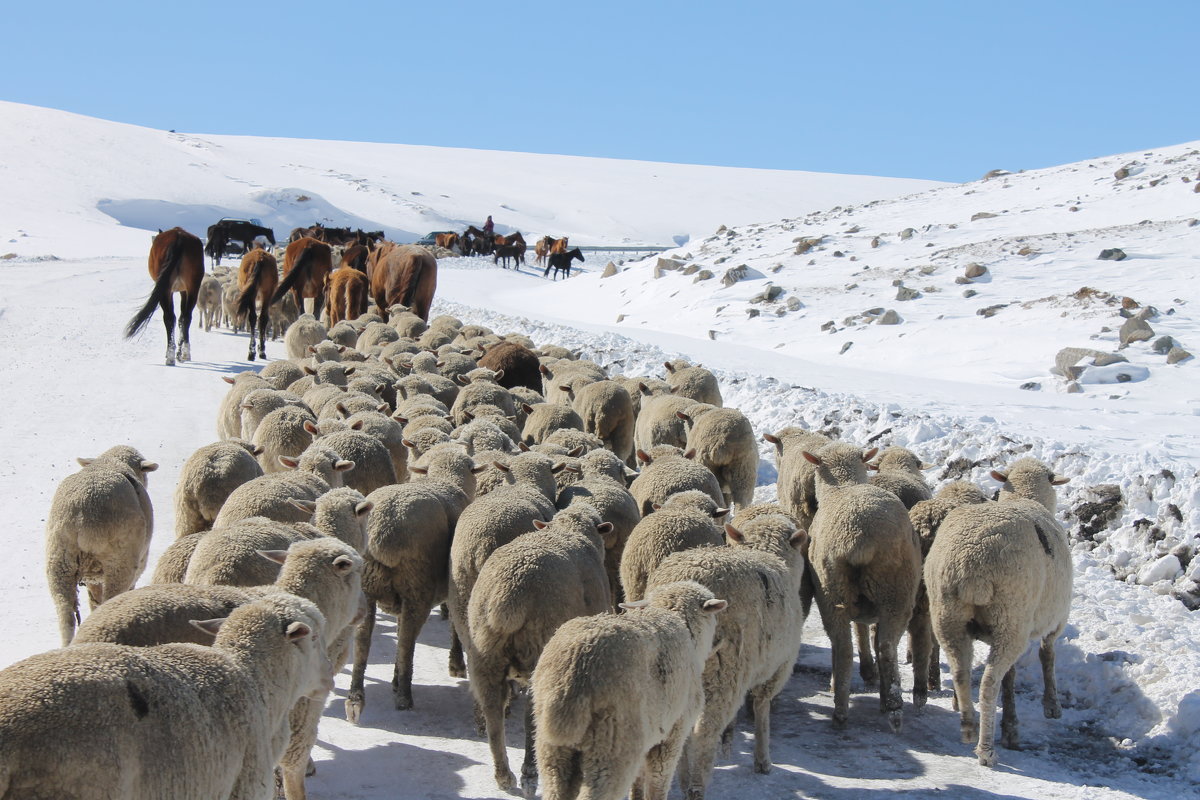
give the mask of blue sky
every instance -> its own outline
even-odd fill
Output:
[[[931,2],[603,2],[259,2],[20,3],[7,6],[0,98],[152,127],[192,132],[358,140],[965,181],[994,168],[1026,169],[1200,139],[1196,46],[1200,9],[1198,0]]]

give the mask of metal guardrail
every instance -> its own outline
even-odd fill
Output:
[[[608,252],[662,252],[673,249],[675,247],[647,245],[642,246],[626,245],[616,245],[612,246],[596,245],[580,245],[579,250],[587,252],[603,251]]]

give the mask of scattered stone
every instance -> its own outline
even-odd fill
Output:
[[[796,256],[806,253],[821,243],[824,237],[818,236],[816,237],[799,237],[793,241],[798,242],[795,251]]]
[[[1093,365],[1098,367],[1107,366],[1118,363],[1128,363],[1128,358],[1120,354],[1114,353],[1097,353],[1092,360]]]
[[[903,280],[899,278],[892,280],[892,286],[895,287],[899,287],[903,285]]]
[[[845,286],[845,291],[850,291],[855,289],[859,287],[857,283],[850,283]]]
[[[1150,325],[1143,320],[1134,317],[1126,320],[1119,329],[1119,340],[1121,345],[1124,346],[1134,342],[1145,341],[1150,339],[1154,336],[1154,332]]]
[[[1167,363],[1172,365],[1178,363],[1189,360],[1193,357],[1191,353],[1180,347],[1176,346],[1171,349],[1167,355]]]
[[[955,279],[955,283],[959,285],[964,285],[972,283],[970,279],[963,276],[957,276]]]
[[[965,271],[965,276],[969,279],[973,279],[981,277],[987,274],[987,268],[977,263],[971,262],[973,263],[968,264]]]
[[[749,268],[743,264],[725,271],[721,281],[724,286],[729,287],[733,285],[740,280],[746,277]]]
[[[715,234],[719,234],[727,232],[728,230],[727,226],[723,224],[715,231]]]
[[[1130,174],[1129,167],[1123,166],[1114,172],[1114,176],[1117,180],[1121,180],[1128,177]]]
[[[759,309],[753,308],[747,310],[748,314],[748,318],[754,318],[760,315]]]
[[[912,238],[916,234],[916,230],[910,227],[903,230],[899,232],[899,237],[903,240],[907,240]]]
[[[18,258],[18,254],[14,252],[10,252],[2,255],[0,255],[0,260],[10,260]]]
[[[616,265],[610,260],[599,277],[604,278],[610,277],[616,275],[619,271]]]
[[[1121,305],[1123,309],[1130,310],[1140,307],[1140,304],[1131,297],[1126,296],[1122,298]]]
[[[786,302],[786,306],[789,311],[796,311],[803,307],[802,301],[798,298],[794,296],[789,296]]]
[[[1078,206],[1072,206],[1068,208],[1069,213],[1070,212],[1077,212],[1080,210]]]
[[[924,265],[919,270],[920,275],[928,276],[936,273],[937,267],[933,265]]]
[[[857,256],[850,256],[848,260],[852,262],[857,261]]]
[[[1166,355],[1172,349],[1177,346],[1172,337],[1164,335],[1154,341],[1151,347],[1153,352],[1160,355]]]
[[[1089,541],[1094,540],[1095,535],[1107,529],[1110,525],[1119,520],[1122,509],[1123,497],[1119,486],[1115,484],[1100,484],[1086,489],[1088,499],[1078,505],[1069,513],[1080,522],[1079,534]]]
[[[971,220],[973,222],[981,219],[994,218],[998,216],[997,214],[990,212],[978,212],[972,215]]]
[[[962,296],[965,298],[970,298],[975,296],[978,294],[976,290],[972,289],[967,289],[963,291]]]
[[[850,234],[857,233],[861,231],[861,226],[855,225],[845,231],[845,233]]]
[[[784,265],[781,263],[777,263],[769,268],[770,273],[778,273],[783,269]]]
[[[620,323],[626,318],[626,314],[622,314],[617,315],[616,323]]]
[[[839,250],[835,251],[831,254],[835,257],[839,257],[840,258],[845,256],[845,253]]]
[[[769,283],[768,286],[761,292],[752,297],[749,302],[754,303],[761,303],[773,301],[783,293],[783,288]]]
[[[1159,314],[1156,308],[1152,306],[1145,306],[1135,314],[1133,318],[1144,321],[1157,317]]]
[[[994,316],[1000,310],[1007,306],[1009,304],[998,304],[976,310],[977,315],[987,318]]]
[[[851,348],[853,344],[853,341],[848,341],[844,343],[839,352],[839,355],[843,354]]]
[[[683,263],[674,259],[669,258],[659,257],[656,263],[656,268],[660,270],[669,271],[679,270],[683,267]]]
[[[873,248],[878,248],[881,243],[881,238],[877,236],[871,239],[870,246]]]
[[[1024,256],[1040,254],[1040,252],[1028,246],[1024,246],[1017,251],[1018,255]]]
[[[787,312],[787,308],[783,306],[776,307],[774,312],[777,317],[783,317]]]
[[[1072,381],[1067,384],[1066,389],[1066,393],[1083,393],[1083,388],[1077,381]]]
[[[899,288],[895,299],[898,301],[906,301],[921,298],[921,293],[917,290],[909,287],[901,286]]]
[[[696,264],[689,264],[681,270],[681,274],[686,276],[688,275],[692,275],[699,271],[700,267]]]
[[[1124,260],[1127,256],[1125,252],[1119,248],[1103,249],[1098,257],[1098,260],[1112,260],[1117,261]]]
[[[1020,385],[1020,389],[1024,390],[1037,391],[1041,390],[1041,384],[1037,382],[1030,381]]]
[[[820,328],[821,331],[832,331],[836,325],[835,321],[831,320],[823,324]]]
[[[695,283],[704,280],[710,279],[714,277],[714,273],[709,270],[705,269],[701,269],[696,275],[693,281]]]
[[[711,340],[715,340],[718,332],[712,329],[708,329],[708,338]]]
[[[1115,377],[1117,383],[1124,383],[1132,381],[1132,376],[1127,373],[1117,373]]]
[[[901,318],[895,310],[889,309],[877,319],[877,324],[882,325],[895,325],[900,324]]]
[[[993,178],[1012,174],[1010,171],[1002,169],[992,169],[983,176],[982,180],[988,180]]]

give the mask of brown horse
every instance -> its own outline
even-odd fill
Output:
[[[373,271],[371,279],[371,296],[386,321],[389,308],[397,304],[408,306],[412,312],[427,321],[437,282],[437,259],[426,250],[418,246],[398,245],[391,248],[379,261]]]
[[[549,251],[550,254],[558,254],[565,253],[568,248],[568,237],[565,236],[561,238],[552,240]]]
[[[547,258],[550,252],[550,248],[554,240],[552,236],[545,235],[535,243],[535,265],[544,265]]]
[[[255,361],[255,328],[257,323],[258,333],[258,357],[265,359],[265,338],[269,320],[269,307],[278,282],[277,260],[272,254],[262,249],[255,249],[243,256],[239,269],[238,278],[239,295],[237,302],[238,313],[247,315],[250,338],[248,360]],[[261,303],[261,311],[256,310],[256,301]]]
[[[452,251],[458,245],[459,237],[457,233],[451,232],[439,233],[435,235],[435,245]]]
[[[336,325],[340,321],[348,319],[353,320],[365,313],[368,307],[370,286],[365,273],[357,270],[343,267],[326,275],[326,294],[330,326]]]
[[[343,253],[340,263],[340,267],[349,267],[357,270],[365,274],[367,270],[367,259],[370,252],[369,247],[365,244],[360,243],[348,246]]]
[[[332,270],[332,252],[330,246],[311,237],[303,237],[287,246],[284,257],[283,278],[271,300],[272,304],[279,301],[286,292],[291,291],[301,312],[305,311],[304,298],[313,298],[313,315],[319,315],[324,306],[325,276]]]
[[[527,245],[521,233],[518,230],[509,236],[509,245],[513,248],[514,268],[518,268],[525,263],[525,253],[527,249]]]
[[[157,305],[162,308],[167,337],[166,365],[174,366],[177,360],[183,362],[190,361],[189,329],[193,312],[198,298],[199,288],[204,276],[203,247],[200,238],[178,227],[160,232],[153,239],[148,262],[150,276],[154,282],[154,289],[145,304],[129,322],[125,330],[125,338],[130,338],[143,330]],[[181,292],[178,352],[174,331],[176,318],[172,294]]]

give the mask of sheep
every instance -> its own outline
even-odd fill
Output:
[[[289,385],[303,377],[305,373],[299,365],[286,359],[281,359],[271,362],[264,366],[258,375],[277,389],[285,389]]]
[[[372,387],[368,386],[369,381],[359,380],[357,388],[351,386],[340,400],[326,403],[318,417],[318,424],[331,420],[340,420],[359,412],[374,412],[382,414],[390,413],[390,406],[381,400],[377,394],[369,393],[365,390]]]
[[[390,456],[398,484],[408,480],[407,457],[408,450],[404,443],[403,427],[396,420],[385,414],[377,411],[359,411],[346,416],[345,423],[350,430],[359,430],[376,438],[387,450]]]
[[[223,288],[217,278],[211,275],[205,275],[201,282],[197,295],[197,308],[199,309],[201,322],[205,331],[209,332],[218,321],[220,314]]]
[[[421,459],[436,446],[445,443],[450,443],[449,434],[442,430],[435,428],[424,428],[414,431],[411,437],[405,436],[404,445],[411,451],[413,460]]]
[[[318,418],[325,413],[326,407],[342,401],[346,394],[344,387],[328,384],[318,384],[310,386],[303,392],[302,397],[304,403],[312,412],[314,417]]]
[[[314,442],[297,458],[281,457],[281,461],[287,468],[286,472],[268,473],[236,488],[223,505],[214,522],[214,528],[224,526],[236,521],[256,516],[263,516],[282,522],[304,522],[309,516],[292,505],[292,500],[315,500],[333,488],[340,488],[343,484],[342,473],[355,467],[354,462],[342,459],[333,451]]]
[[[579,796],[600,800],[619,800],[626,796],[664,799],[685,741],[703,706],[703,667],[712,648],[718,613],[728,604],[694,581],[662,586],[645,601],[632,605],[632,614],[581,616],[562,624],[544,648],[531,680],[537,761],[545,800],[567,800]]]
[[[631,377],[617,376],[613,379],[619,380],[630,394],[633,407],[635,420],[639,417],[643,400],[649,397],[666,394],[670,394],[670,385],[666,382],[659,379],[644,377]]]
[[[459,319],[451,315],[442,314],[432,319],[429,323],[429,329],[442,329],[455,332],[455,333],[463,327],[464,323]]]
[[[428,329],[427,323],[418,315],[406,310],[390,315],[387,323],[397,331],[402,338],[416,339]]]
[[[343,353],[350,348],[327,339],[308,347],[306,353],[311,359],[313,364],[317,364],[328,361],[341,362]]]
[[[574,360],[578,358],[579,354],[575,351],[569,349],[558,345],[548,344],[535,348],[535,354],[544,359],[559,359]]]
[[[326,334],[328,340],[338,345],[353,349],[360,333],[353,323],[347,320],[341,320],[329,328]]]
[[[346,473],[344,480],[345,485],[358,490],[366,495],[383,486],[396,483],[399,479],[393,465],[392,457],[387,448],[377,439],[369,434],[354,430],[347,430],[320,436],[314,442],[330,449],[344,459],[354,463],[354,468]]]
[[[460,637],[468,636],[467,618],[470,596],[480,570],[493,551],[532,528],[534,521],[549,521],[556,511],[553,501],[558,491],[553,476],[565,466],[539,453],[529,452],[510,457],[507,463],[497,462],[496,466],[502,470],[510,482],[476,499],[459,517],[450,550],[450,577],[448,600],[451,621]]]
[[[451,418],[455,425],[462,425],[469,421],[468,413],[476,406],[489,405],[499,408],[505,416],[511,416],[515,414],[513,399],[508,390],[491,380],[472,380],[461,388],[450,409]]]
[[[906,509],[910,510],[919,502],[932,499],[932,492],[921,473],[922,469],[928,469],[929,465],[924,464],[912,451],[902,447],[893,446],[886,449],[877,460],[868,464],[868,468],[877,472],[868,479],[870,483],[893,492],[900,498]]]
[[[535,531],[525,533],[494,551],[482,568],[470,598],[468,611],[470,687],[483,717],[498,786],[507,791],[517,783],[509,767],[504,734],[504,714],[508,699],[510,679],[520,686],[527,685],[543,647],[561,623],[576,617],[600,613],[612,607],[604,564],[605,538],[612,532],[612,523],[603,521],[600,514],[586,503],[577,503],[555,515],[549,524],[534,521]],[[537,783],[532,708],[526,705],[526,748],[521,783],[527,797],[532,797]]]
[[[411,466],[415,478],[409,483],[383,487],[367,497],[373,505],[366,538],[363,587],[368,599],[368,612],[357,634],[354,663],[346,705],[346,719],[357,724],[365,707],[364,678],[374,624],[376,606],[397,617],[397,648],[393,687],[395,707],[400,710],[412,709],[412,672],[416,640],[432,606],[448,599],[450,545],[460,516],[474,498],[477,467],[459,448],[442,448],[430,454],[424,464]],[[451,670],[463,674],[461,646],[451,648]]]
[[[748,694],[751,699],[755,723],[754,772],[770,772],[770,703],[790,678],[799,648],[805,618],[798,589],[806,566],[803,551],[809,537],[784,515],[762,515],[749,522],[742,530],[726,524],[725,528],[731,547],[697,548],[670,554],[650,576],[648,590],[678,581],[694,580],[730,602],[730,611],[719,618],[713,652],[707,661],[704,674],[704,709],[684,750],[679,780],[687,798],[703,798],[711,775],[719,742]]]
[[[654,512],[637,523],[627,541],[620,563],[620,579],[626,601],[639,601],[645,597],[647,581],[657,566],[671,553],[699,547],[718,547],[725,543],[723,531],[717,521],[728,513],[729,509],[721,507],[705,492],[698,490],[689,490],[671,495],[665,502],[654,506]]]
[[[355,365],[332,361],[325,361],[312,366],[307,364],[302,368],[306,374],[313,376],[314,385],[329,384],[345,388],[348,384],[351,376],[355,374],[356,370]]]
[[[307,356],[307,347],[317,344],[326,338],[327,329],[313,315],[305,313],[300,315],[296,321],[289,325],[284,335],[284,341],[287,358],[297,363]]]
[[[372,322],[367,324],[358,337],[355,348],[366,353],[368,348],[393,342],[403,338],[399,332],[384,322]]]
[[[258,452],[256,457],[265,474],[273,474],[287,469],[282,459],[299,457],[312,443],[313,437],[317,431],[315,417],[309,409],[302,406],[286,405],[267,414],[255,429],[252,442]]]
[[[912,615],[921,568],[920,546],[904,506],[892,492],[866,484],[866,461],[875,455],[874,449],[864,453],[849,443],[831,443],[815,454],[805,451],[803,456],[816,466],[818,508],[811,526],[809,556],[818,607],[831,644],[833,666],[832,681],[834,700],[833,725],[843,729],[848,722],[849,680],[854,655],[850,632],[851,623],[877,624],[876,652],[878,657],[881,712],[887,713],[890,726],[898,734],[902,725],[902,706],[897,654],[898,641]],[[914,702],[919,708],[926,697],[922,681],[914,687]],[[862,642],[865,627],[860,629],[860,650]]]
[[[749,420],[737,409],[716,407],[698,402],[676,415],[687,423],[689,428],[685,450],[695,451],[697,461],[710,469],[717,479],[723,493],[725,504],[739,509],[752,503],[759,459],[756,438]]]
[[[92,609],[132,587],[145,568],[153,526],[153,509],[147,489],[147,475],[158,468],[157,464],[147,460],[133,447],[120,445],[108,449],[97,458],[78,458],[81,470],[64,478],[55,491],[46,523],[46,574],[51,596],[58,615],[60,635],[64,646],[70,642],[79,618],[77,585],[86,586]]]
[[[1004,483],[998,502],[962,505],[946,515],[931,546],[924,570],[934,631],[950,663],[964,743],[978,740],[975,751],[981,765],[995,766],[995,710],[1000,678],[1003,684],[1002,745],[1016,748],[1018,737],[1014,687],[1016,663],[1033,639],[1038,639],[1044,681],[1043,710],[1047,718],[1061,718],[1054,673],[1055,642],[1065,628],[1072,598],[1073,567],[1067,535],[1055,518],[1055,487],[1068,481],[1034,458],[1021,458],[1006,473],[994,471],[991,476]],[[979,691],[980,705],[978,722],[972,702],[970,682],[973,642],[977,638],[991,644]]]
[[[426,395],[435,399],[448,407],[453,407],[461,390],[452,380],[438,374],[420,373],[414,371],[393,383],[398,397],[409,399],[422,395]]]
[[[217,421],[217,437],[222,440],[239,437],[241,429],[241,404],[245,396],[256,389],[270,389],[274,387],[255,372],[245,371],[234,377],[223,376],[222,380],[231,385],[219,407]]]
[[[565,428],[583,431],[583,420],[575,410],[568,406],[558,404],[540,403],[536,405],[521,404],[526,416],[521,438],[526,444],[540,444],[554,431]]]
[[[236,280],[232,280],[224,285],[222,292],[221,301],[222,318],[225,326],[235,333],[240,331],[245,322],[246,314],[238,311],[238,300],[240,293]]]
[[[569,398],[571,405],[583,421],[583,429],[601,439],[605,446],[624,461],[629,461],[633,453],[634,419],[632,404],[628,391],[617,381],[609,380],[591,381],[587,376],[575,376],[558,387]]]
[[[659,445],[649,451],[637,450],[637,459],[645,464],[640,473],[632,482],[629,488],[639,506],[640,513],[644,518],[653,512],[653,504],[662,505],[670,495],[692,489],[704,491],[720,506],[723,502],[723,495],[717,479],[708,468],[695,461],[695,453],[666,445]]]
[[[516,447],[515,443],[496,423],[496,419],[491,417],[482,417],[471,421],[454,429],[450,436],[450,440],[463,445],[468,453],[473,455],[478,452],[489,451],[496,451],[504,453],[512,452]]]
[[[176,538],[163,552],[158,558],[151,580],[151,584],[182,583],[185,578],[188,565],[198,543],[209,531],[204,530]]]
[[[608,376],[603,368],[591,361],[575,361],[561,360],[549,365],[542,363],[539,368],[543,378],[543,394],[547,402],[570,405],[570,399],[560,387],[577,377],[581,377],[591,381],[605,380]],[[574,386],[575,390],[582,387],[581,383]]]
[[[514,409],[516,413],[516,422],[519,428],[523,429],[527,421],[528,415],[525,406],[534,406],[546,403],[539,391],[534,391],[522,386],[518,386],[508,389],[514,401]]]
[[[640,410],[635,423],[634,441],[636,450],[648,451],[655,446],[664,444],[686,449],[687,435],[688,428],[684,419],[677,415],[695,403],[691,399],[669,394],[661,394],[642,398],[640,405]]]
[[[549,434],[541,444],[546,445],[555,445],[560,446],[569,451],[579,450],[580,454],[597,449],[603,448],[603,442],[593,434],[572,428],[561,428]]]
[[[255,432],[264,417],[272,411],[288,405],[299,406],[309,411],[302,398],[286,390],[264,389],[256,389],[247,394],[240,405],[240,418],[241,424],[239,438],[246,440],[252,440]]]
[[[710,371],[698,365],[693,366],[683,358],[664,363],[667,373],[666,381],[670,384],[672,393],[689,398],[699,403],[704,403],[718,407],[723,407],[722,397],[717,379]]]
[[[417,340],[417,344],[424,349],[436,350],[443,346],[450,344],[454,340],[455,334],[444,329],[436,329],[432,328],[425,331]]]
[[[299,698],[333,689],[328,657],[320,643],[325,627],[320,611],[310,601],[278,591],[234,610],[228,618],[195,623],[216,636],[211,647],[175,643],[143,648],[107,643],[86,644],[36,655],[0,671],[0,693],[5,711],[0,716],[0,797],[88,797],[195,800],[230,797],[265,800],[274,796],[273,768],[282,754],[289,712]]]
[[[515,341],[505,340],[487,348],[477,362],[479,366],[502,372],[503,376],[499,384],[510,389],[517,386],[522,386],[539,393],[543,387],[539,369],[540,363],[537,356],[527,347]]]
[[[270,338],[274,341],[283,337],[288,327],[298,320],[300,312],[293,293],[287,293],[279,302],[271,304],[268,309],[269,328]]]
[[[776,449],[778,500],[781,506],[799,520],[801,529],[810,530],[817,507],[815,466],[803,457],[804,451],[816,452],[832,441],[827,436],[796,426],[789,426],[773,434],[764,434],[763,439],[774,445]]]
[[[555,505],[561,510],[579,503],[590,505],[600,514],[600,519],[611,524],[611,531],[605,538],[605,568],[614,604],[623,600],[620,579],[620,567],[627,541],[641,518],[637,503],[626,487],[626,472],[633,472],[615,455],[604,448],[591,452],[580,458],[577,469],[582,477],[578,482],[559,490]]]
[[[198,448],[186,461],[181,471],[174,496],[174,506],[177,538],[209,529],[227,498],[237,487],[264,474],[256,458],[258,447],[243,439],[230,439]]]

